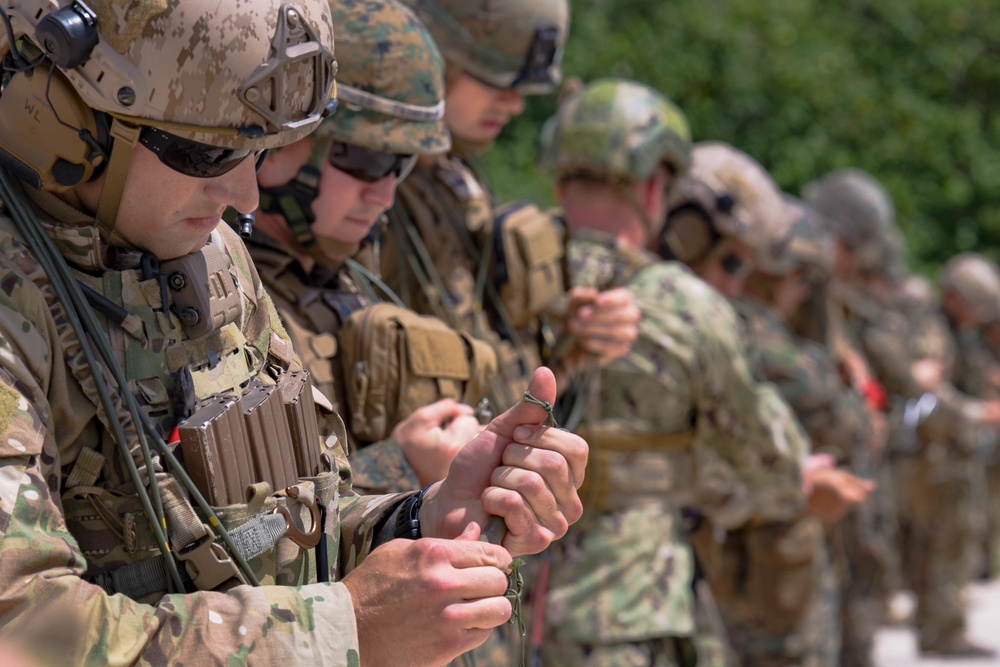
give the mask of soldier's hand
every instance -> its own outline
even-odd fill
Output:
[[[823,466],[807,467],[804,472],[808,487],[807,507],[810,513],[827,523],[837,523],[849,512],[862,503],[876,487],[875,482],[858,477],[844,470],[832,467]]]
[[[632,292],[626,288],[618,288],[601,292],[590,288],[576,287],[570,291],[570,303],[567,315],[567,330],[576,337],[576,348],[570,352],[568,364],[577,365],[589,362],[601,366],[627,354],[638,335],[638,325],[641,315]]]
[[[547,415],[543,407],[523,400],[495,419],[456,456],[444,481],[428,490],[420,513],[421,529],[424,535],[454,538],[471,520],[484,527],[490,515],[501,516],[508,530],[502,544],[514,555],[539,552],[564,534],[570,525],[581,517],[583,509],[577,490],[582,483],[588,452],[587,445],[580,437],[559,429],[541,426]],[[555,398],[555,380],[550,370],[540,367],[535,373],[529,387],[530,394],[541,402],[552,402]]]
[[[493,628],[507,621],[511,613],[511,604],[504,596],[507,586],[506,572],[511,562],[511,555],[502,547],[479,541],[479,527],[472,522],[457,539],[395,539],[377,548],[342,581],[352,596],[357,621],[362,665],[405,665],[415,667],[438,667],[484,642]]]
[[[415,411],[393,429],[392,438],[400,448],[423,486],[444,478],[453,459],[464,446],[484,429],[474,414],[474,408],[450,399],[443,399]]]

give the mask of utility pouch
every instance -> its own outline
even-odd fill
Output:
[[[523,327],[566,291],[563,270],[564,243],[562,231],[552,217],[531,204],[522,202],[501,208],[497,211],[494,222],[494,274],[499,288],[500,296],[514,326]]]
[[[321,468],[320,461],[320,447],[321,437],[319,431],[312,389],[308,372],[293,372],[284,374],[278,384],[280,390],[289,427],[298,474],[302,476],[310,476],[319,474]]]
[[[160,262],[159,269],[170,291],[172,305],[171,309],[180,319],[188,337],[196,339],[237,320],[241,311],[241,298],[235,279],[230,270],[233,264],[221,246],[209,242],[201,251],[168,261]]]
[[[791,633],[801,622],[804,612],[818,592],[819,574],[825,531],[820,521],[814,517],[804,516],[792,522],[747,528],[744,535],[746,551],[746,596],[751,607],[767,611],[762,617],[769,630],[777,635]]]
[[[212,506],[225,506],[243,502],[245,489],[256,481],[246,428],[238,407],[239,398],[222,396],[213,400],[178,425],[180,444],[184,459],[184,467],[198,489]]]
[[[487,344],[455,331],[436,318],[420,315],[391,304],[376,304],[353,314],[344,324],[339,334],[340,354],[344,370],[347,411],[352,434],[360,440],[374,442],[387,438],[394,427],[418,408],[447,397],[473,406],[487,394],[490,380],[496,371],[496,356]]]

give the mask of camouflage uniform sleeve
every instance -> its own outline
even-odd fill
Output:
[[[380,494],[411,491],[419,488],[420,484],[415,472],[396,442],[389,438],[362,448],[350,454],[350,461],[353,472],[353,487],[359,494]]]
[[[809,451],[808,442],[791,412],[772,385],[757,383],[751,375],[738,317],[723,297],[684,269],[673,264],[658,264],[639,273],[631,284],[643,314],[639,340],[627,359],[649,365],[644,379],[630,378],[620,385],[625,387],[626,401],[634,405],[638,418],[664,433],[676,432],[685,428],[683,424],[662,422],[667,414],[681,415],[695,429],[695,459],[696,481],[690,490],[690,503],[706,512],[717,524],[729,528],[751,521],[787,520],[801,512],[803,504],[800,482],[802,461]]]
[[[67,531],[58,490],[61,486],[60,451],[53,411],[45,392],[58,380],[61,355],[54,345],[54,322],[9,299],[5,290],[0,303],[0,479],[0,633],[23,644],[43,664],[105,664],[124,665],[280,663],[358,665],[357,628],[350,595],[342,584],[316,584],[299,587],[239,587],[226,593],[205,592],[164,596],[154,604],[141,604],[122,595],[111,596],[85,580],[86,561],[74,537]]]

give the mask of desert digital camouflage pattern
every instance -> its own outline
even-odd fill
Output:
[[[379,151],[405,155],[442,153],[450,149],[450,137],[444,122],[444,63],[434,42],[421,21],[403,5],[387,0],[338,0],[330,4],[334,24],[338,26],[337,49],[339,67],[337,81],[340,106],[335,114],[325,120],[316,134]]]
[[[232,148],[271,148],[301,138],[317,127],[330,96],[335,70],[332,24],[325,1],[307,0],[285,4],[276,0],[228,0],[223,4],[200,1],[182,3],[178,0],[99,0],[87,4],[94,10],[100,39],[88,62],[65,73],[84,103],[94,109],[140,121],[161,121],[215,129],[262,128],[262,136],[227,134],[174,127],[168,130],[203,143]],[[36,0],[10,7],[16,38],[27,34],[31,39],[40,16],[72,4],[64,0]],[[5,35],[0,40],[6,51]]]
[[[640,182],[648,179],[659,164],[666,164],[677,174],[685,173],[690,164],[690,128],[682,111],[662,94],[643,84],[621,79],[601,79],[591,83],[562,103],[556,116],[549,120],[542,132],[542,165],[555,171],[558,178],[587,175],[615,182]]]
[[[662,638],[690,636],[694,630],[691,590],[693,559],[680,522],[680,508],[695,508],[722,528],[734,528],[754,519],[787,520],[803,510],[799,471],[809,443],[772,387],[757,384],[751,375],[737,317],[723,298],[679,264],[658,262],[651,256],[619,248],[598,234],[574,232],[568,248],[573,283],[601,288],[624,283],[633,290],[643,314],[639,339],[626,357],[610,364],[601,373],[599,402],[587,427],[620,429],[627,435],[662,437],[662,445],[620,452],[608,436],[602,453],[600,439],[591,439],[591,461],[607,467],[605,471],[587,470],[592,483],[612,482],[601,508],[591,504],[587,515],[554,549],[556,559],[547,614],[551,639],[545,650],[555,656],[577,644],[627,651]],[[600,488],[589,499],[602,498]]]
[[[140,601],[106,593],[89,581],[103,570],[156,555],[119,456],[105,425],[107,419],[122,419],[128,435],[135,432],[121,403],[110,417],[97,407],[92,372],[48,280],[6,215],[0,219],[3,260],[0,270],[0,398],[0,611],[3,639],[20,641],[45,664],[160,665],[210,661],[229,664],[299,662],[314,664],[358,665],[356,629],[350,596],[340,584],[316,584],[314,555],[282,538],[276,550],[250,562],[257,575],[270,585],[184,595],[153,594]],[[223,225],[210,239],[228,255],[243,304],[235,321],[195,341],[186,337],[178,317],[164,312],[155,280],[141,280],[138,252],[106,253],[93,219],[46,194],[33,197],[46,229],[78,277],[130,314],[121,327],[110,325],[112,345],[142,407],[165,433],[192,408],[178,397],[195,400],[256,378],[267,384],[276,369],[299,367],[288,339],[239,239]],[[400,496],[358,498],[350,491],[350,470],[344,454],[342,425],[328,414],[324,428],[333,469],[311,480],[329,510],[325,528],[332,580],[361,561],[370,548],[375,523],[398,504]],[[221,517],[245,516],[254,513],[253,505],[227,507]],[[32,614],[19,613],[30,598]],[[85,483],[70,488],[70,475]],[[211,351],[217,363],[206,367]]]
[[[448,64],[494,87],[501,89],[516,87],[529,94],[548,94],[560,83],[562,49],[568,34],[570,9],[567,0],[510,0],[500,3],[489,0],[404,0],[427,25]],[[548,65],[542,80],[521,81],[538,30],[552,30],[554,52],[535,65]]]

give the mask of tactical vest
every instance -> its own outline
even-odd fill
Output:
[[[545,328],[538,315],[566,290],[560,266],[563,252],[561,233],[550,217],[531,206],[520,205],[500,210],[495,218],[489,198],[470,168],[458,159],[442,157],[431,167],[420,164],[398,188],[396,205],[388,213],[390,224],[383,242],[379,272],[388,285],[416,312],[434,315],[473,338],[485,341],[494,349],[498,362],[498,376],[490,395],[498,411],[512,406],[524,391],[534,369],[543,362],[542,339]]]
[[[312,286],[297,268],[297,263],[284,251],[267,246],[263,240],[251,246],[251,253],[294,344],[318,388],[337,404],[337,413],[344,416],[356,447],[387,439],[396,425],[417,409],[446,397],[475,406],[485,396],[496,370],[496,358],[489,345],[454,330],[436,318],[422,316],[390,303],[371,303],[344,267],[321,286]]]
[[[328,411],[318,422],[312,393],[284,332],[269,314],[274,312],[254,288],[251,261],[231,231],[220,227],[202,252],[162,264],[149,255],[100,247],[96,230],[54,223],[45,225],[51,238],[82,238],[80,259],[95,264],[98,253],[107,250],[114,263],[92,272],[72,269],[96,311],[103,316],[113,351],[143,412],[173,449],[228,531],[237,551],[260,583],[294,585],[336,578],[339,532],[338,501],[342,484],[348,483],[342,424]],[[114,421],[121,423],[134,455],[137,429],[112,381],[111,399],[115,414],[105,414],[90,366],[48,277],[8,216],[0,216],[0,236],[12,248],[7,255],[40,291],[56,323],[58,340],[52,341],[73,378],[68,390],[75,423],[64,426],[69,433],[81,429],[65,459],[62,481],[62,501],[67,527],[77,540],[88,565],[87,576],[110,594],[121,593],[140,601],[156,601],[168,588],[160,553],[132,482],[110,432]],[[215,540],[215,530],[172,472],[163,471],[162,464],[154,469],[163,502],[169,541],[193,590],[225,589],[246,581],[233,564],[233,555]],[[230,460],[239,459],[239,483],[228,477]],[[321,436],[337,435],[322,445]]]

